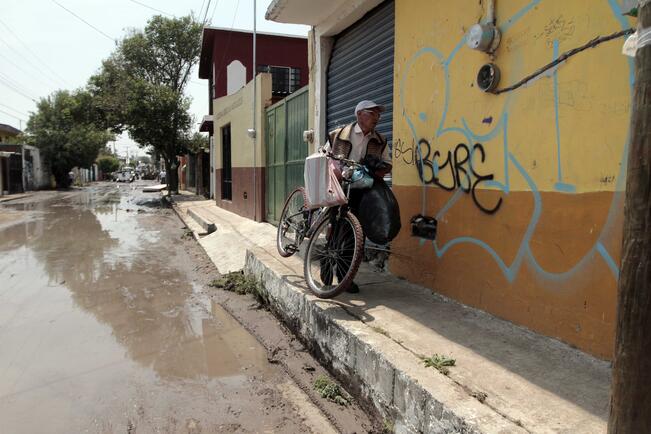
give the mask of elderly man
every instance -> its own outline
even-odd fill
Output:
[[[329,133],[329,137],[324,149],[335,155],[360,162],[365,162],[377,177],[382,177],[391,171],[392,165],[386,140],[381,134],[375,131],[379,119],[384,107],[369,100],[363,100],[356,105],[355,112],[357,121],[340,128],[334,130]]]
[[[355,108],[355,113],[357,121],[340,128],[334,130],[329,133],[328,141],[324,147],[324,151],[331,152],[334,156],[339,156],[365,164],[376,178],[381,178],[392,170],[392,165],[386,140],[382,135],[375,130],[381,114],[384,110],[384,107],[369,100],[364,100],[359,102]],[[349,206],[352,212],[356,215],[361,199],[366,190],[351,190],[349,200]],[[359,286],[353,282],[346,292],[359,293]],[[344,276],[339,276],[340,281]]]

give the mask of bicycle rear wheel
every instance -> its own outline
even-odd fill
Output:
[[[292,255],[297,251],[307,229],[307,215],[309,212],[305,205],[305,193],[304,188],[300,187],[290,193],[285,202],[279,221],[277,232],[277,250],[282,257],[288,257]]]
[[[361,226],[357,219],[351,212],[347,212],[343,217],[338,219],[324,218],[317,226],[309,241],[304,261],[304,275],[309,288],[318,298],[331,298],[338,295],[349,287],[357,272],[363,256],[363,234]]]

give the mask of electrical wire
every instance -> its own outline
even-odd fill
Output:
[[[28,45],[24,43],[20,37],[4,22],[0,18],[0,24],[7,29],[7,30],[25,49],[28,52],[44,67],[48,69],[51,73],[59,79],[64,86],[64,87],[68,87],[65,79],[63,78],[53,69],[30,49]],[[42,69],[38,67],[35,67],[37,70],[53,82],[52,78],[43,73]],[[24,58],[23,54],[15,50],[13,50],[18,52],[19,56]],[[30,64],[32,63],[29,60],[25,58]],[[9,44],[6,45],[13,49]],[[57,86],[60,84],[56,84]]]
[[[3,79],[4,81],[12,86],[17,89],[20,90],[26,94],[28,94],[35,95],[39,93],[33,91],[7,75],[1,72],[0,73],[0,79]]]
[[[29,116],[27,113],[17,110],[10,106],[0,103],[0,106],[2,106],[6,108],[24,116]]]
[[[0,52],[0,57],[10,64],[11,64],[16,68],[21,71],[25,74],[31,77],[35,81],[39,83],[46,88],[50,88],[52,86],[42,81],[31,73],[16,63],[14,62],[8,57],[1,53]]]
[[[604,42],[634,33],[634,29],[630,28],[605,36],[599,36],[591,40],[583,45],[565,52],[556,59],[540,68],[511,86],[504,88],[495,90],[491,93],[500,94],[514,90],[520,87],[539,75],[553,67],[561,63],[570,57],[580,52],[598,45]]]
[[[22,121],[27,122],[27,120],[23,118],[16,116],[2,110],[0,110],[0,113],[2,113],[9,116],[19,120]]]
[[[176,17],[174,16],[176,15],[170,14],[159,9],[157,9],[153,7],[143,3],[136,0],[128,0],[130,1],[141,6],[160,13],[171,17]]]
[[[59,3],[55,0],[50,0],[54,3],[75,17],[107,38],[113,42],[116,42],[116,40],[107,34],[88,22],[67,8]]]
[[[208,5],[207,3],[206,9],[204,15],[204,17],[202,21],[202,26],[204,26],[206,25],[206,21],[208,13],[210,6],[211,0],[208,0]]]
[[[1,78],[0,79],[0,83],[17,93],[33,102],[36,102],[34,98],[24,93],[18,89],[14,88],[13,86],[6,82]]]
[[[209,19],[208,24],[211,24],[214,16],[219,4],[219,0],[217,0],[213,9],[213,11],[211,15],[210,20]]]
[[[45,77],[48,77],[49,82],[53,84],[55,87],[59,87],[59,84],[50,77],[49,77],[43,72],[43,68],[39,66],[23,55],[22,53],[7,42],[0,36],[0,42],[8,47],[14,53],[20,58],[28,64],[36,71],[37,71]]]

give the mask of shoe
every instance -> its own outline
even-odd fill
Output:
[[[354,282],[352,282],[350,286],[346,289],[346,292],[355,294],[360,292],[359,286]]]

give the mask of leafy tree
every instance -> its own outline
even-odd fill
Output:
[[[103,155],[98,157],[96,161],[100,170],[101,170],[104,175],[106,175],[118,170],[120,166],[120,161],[113,156],[109,155]]]
[[[28,121],[26,130],[28,143],[39,148],[44,158],[48,163],[59,187],[68,187],[70,183],[68,173],[74,167],[88,167],[93,164],[99,152],[114,136],[101,126],[101,114],[93,105],[92,97],[87,91],[79,90],[74,92],[64,91],[58,91],[46,98],[41,98],[37,104],[37,110]]]
[[[194,154],[198,153],[200,149],[204,149],[209,147],[209,141],[207,136],[199,132],[196,132],[191,135],[183,138],[182,143],[185,149],[189,152]]]
[[[178,189],[177,156],[186,152],[187,137],[192,124],[192,119],[189,113],[190,100],[183,93],[192,69],[199,57],[202,26],[191,17],[173,18],[154,16],[143,31],[132,31],[122,40],[114,53],[104,61],[100,72],[89,80],[89,89],[96,98],[97,104],[105,113],[106,126],[117,132],[128,131],[132,139],[142,147],[149,147],[165,161],[169,190],[174,191]]]

